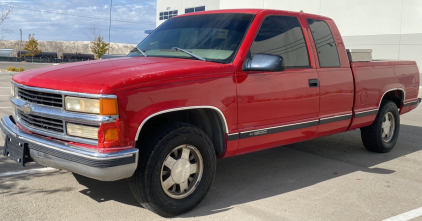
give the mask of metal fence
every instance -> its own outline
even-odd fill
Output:
[[[86,61],[91,59],[74,59],[62,58],[64,59],[58,58],[50,58],[32,57],[20,57],[22,58],[14,57],[4,57],[0,56],[0,61],[17,62],[22,62],[41,63],[66,63],[73,62]]]

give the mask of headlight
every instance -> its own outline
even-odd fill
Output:
[[[103,115],[118,115],[117,100],[118,99],[93,99],[83,98],[71,97],[67,96],[66,98],[65,96],[65,109],[69,111],[98,114]]]
[[[98,139],[98,133],[99,127],[96,127],[81,125],[69,123],[67,123],[67,134],[71,136],[81,137],[85,138],[94,139]]]
[[[95,113],[99,114],[100,112],[100,103],[99,99],[91,99],[72,97],[67,97],[69,96],[65,97],[65,104],[66,110],[78,112],[91,113]]]
[[[11,96],[14,97],[15,97],[15,87],[13,83],[11,86]]]

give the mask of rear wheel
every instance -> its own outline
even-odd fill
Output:
[[[394,102],[390,101],[383,101],[380,109],[375,120],[371,125],[367,127],[361,128],[361,135],[362,141],[366,149],[370,150],[368,151],[383,153],[390,152],[396,144],[399,135],[400,125],[400,117],[397,106]]]
[[[186,212],[197,206],[207,193],[210,187],[215,174],[216,166],[216,157],[214,148],[212,142],[204,132],[198,128],[192,125],[181,123],[176,123],[157,131],[162,131],[146,143],[140,150],[138,167],[133,176],[129,179],[132,192],[137,200],[144,207],[162,216],[166,217],[175,216]]]

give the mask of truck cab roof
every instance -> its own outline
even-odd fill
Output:
[[[172,17],[174,18],[178,17],[189,16],[205,14],[226,13],[239,13],[254,14],[265,13],[272,14],[270,13],[278,14],[282,13],[285,14],[289,14],[292,16],[306,15],[306,16],[318,19],[325,20],[332,20],[331,18],[324,16],[313,14],[301,12],[297,12],[284,10],[264,9],[225,9],[221,10],[213,10],[197,12],[184,14]]]

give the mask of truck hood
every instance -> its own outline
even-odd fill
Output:
[[[135,85],[141,85],[147,83],[172,79],[189,77],[202,75],[232,73],[234,67],[230,64],[223,64],[187,59],[170,58],[148,57],[127,57],[121,58],[63,64],[26,71],[14,76],[13,81],[27,86],[67,91],[97,94],[113,94],[118,90],[124,90]]]

